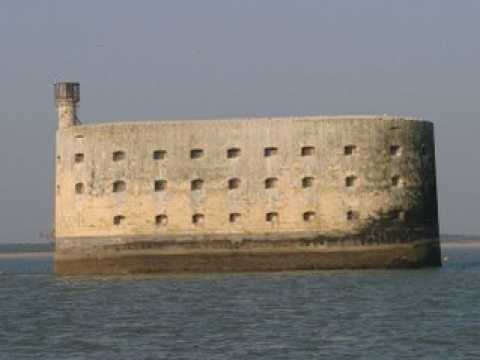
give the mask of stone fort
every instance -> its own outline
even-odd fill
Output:
[[[58,115],[58,128],[56,138],[55,231],[56,242],[55,269],[60,274],[160,272],[181,271],[251,271],[352,268],[440,266],[433,124],[427,121],[391,116],[319,116],[145,121],[106,123],[84,125],[78,120],[76,110],[80,98],[79,83],[55,83],[55,96]]]

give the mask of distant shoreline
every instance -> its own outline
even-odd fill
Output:
[[[30,258],[36,258],[49,257],[53,257],[53,252],[14,252],[16,253],[10,252],[12,253],[0,253],[0,259],[9,259]]]
[[[476,239],[474,240],[453,240],[441,241],[441,247],[444,248],[450,248],[471,247],[480,247],[480,239]]]

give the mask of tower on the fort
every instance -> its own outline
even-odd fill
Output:
[[[55,99],[58,117],[58,128],[65,128],[81,124],[77,117],[77,105],[80,100],[80,84],[76,82],[59,82],[54,84]]]

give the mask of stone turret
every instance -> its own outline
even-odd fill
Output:
[[[80,100],[80,84],[76,82],[59,82],[54,84],[55,99],[58,117],[58,128],[65,128],[81,124],[77,117],[77,105]]]

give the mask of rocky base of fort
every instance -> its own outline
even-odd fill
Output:
[[[316,243],[312,240],[264,241],[244,244],[237,242],[219,240],[197,246],[198,244],[187,242],[178,242],[166,243],[146,240],[120,244],[118,243],[92,248],[88,251],[64,247],[65,242],[60,242],[55,253],[55,272],[60,275],[127,274],[156,273],[215,272],[278,271],[337,269],[368,269],[413,268],[441,266],[441,254],[438,240],[392,241],[388,243],[366,243],[360,244],[355,241],[330,244],[324,240]]]

